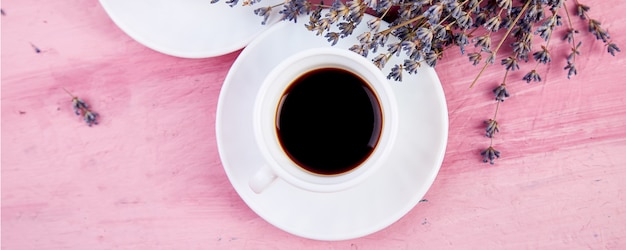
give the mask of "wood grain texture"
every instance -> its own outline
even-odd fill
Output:
[[[450,52],[437,68],[446,94],[450,120],[449,142],[441,172],[422,203],[393,225],[372,235],[348,241],[322,242],[296,237],[271,226],[249,209],[230,186],[218,156],[214,129],[217,100],[223,79],[239,52],[215,58],[196,60],[175,58],[152,51],[135,42],[116,27],[96,1],[23,1],[3,1],[2,32],[1,138],[2,154],[2,249],[277,249],[460,249],[625,249],[626,242],[626,87],[624,83],[626,62],[623,52],[614,57],[606,53],[603,45],[587,36],[583,40],[582,57],[577,61],[579,75],[568,81],[563,70],[565,50],[554,51],[550,68],[541,68],[544,82],[527,84],[520,81],[508,84],[513,96],[501,105],[500,121],[502,128],[494,143],[504,156],[493,166],[481,163],[479,153],[490,142],[484,137],[482,121],[492,116],[495,107],[490,90],[500,82],[502,72],[499,67],[490,67],[474,89],[467,89],[478,69],[468,66],[467,58]],[[591,15],[601,20],[619,46],[626,47],[626,26],[621,15],[626,11],[626,2],[589,0]],[[87,101],[101,116],[99,125],[89,128],[72,112],[69,97],[61,88],[66,88]],[[524,70],[511,76],[521,78]]]

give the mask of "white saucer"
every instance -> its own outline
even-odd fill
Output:
[[[253,10],[260,7],[279,2],[281,0],[265,0],[257,5],[229,7],[224,0],[211,5],[210,0],[100,0],[100,3],[113,21],[127,34],[138,42],[150,48],[165,54],[186,58],[205,58],[225,54],[242,48],[263,31],[269,28],[276,18],[268,21],[268,25],[261,25],[263,18],[254,14]]]
[[[343,240],[361,237],[385,228],[399,219],[412,209],[423,197],[433,182],[442,163],[447,142],[448,126],[447,108],[442,87],[434,70],[428,67],[421,68],[416,76],[405,74],[403,82],[390,81],[399,102],[399,133],[388,163],[362,183],[351,189],[335,193],[314,193],[296,188],[279,179],[261,194],[255,194],[248,186],[248,179],[264,164],[254,139],[252,124],[253,104],[260,84],[269,71],[282,60],[299,51],[310,48],[331,46],[324,38],[306,30],[302,23],[280,22],[259,36],[244,49],[234,63],[226,78],[219,97],[216,121],[217,142],[221,159],[226,172],[234,188],[251,209],[271,224],[285,231],[302,237],[321,240]],[[354,36],[339,41],[336,47],[347,48],[356,43],[356,37],[366,25],[360,25]],[[388,63],[388,67],[402,60],[395,57]]]

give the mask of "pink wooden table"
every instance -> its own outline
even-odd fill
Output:
[[[248,208],[229,183],[218,156],[214,128],[217,99],[224,77],[239,52],[208,59],[184,59],[163,55],[138,44],[116,27],[96,1],[3,1],[2,32],[2,249],[204,249],[221,248],[244,249],[275,248],[302,249],[311,248],[336,249],[511,249],[532,248],[555,249],[626,249],[626,57],[623,52],[614,57],[604,52],[602,44],[585,36],[582,57],[578,60],[579,76],[566,80],[562,59],[557,54],[542,83],[515,82],[508,85],[513,95],[501,107],[500,120],[503,128],[494,141],[503,156],[494,166],[482,163],[479,152],[489,144],[484,136],[482,121],[492,116],[495,105],[489,92],[500,80],[501,71],[498,66],[488,69],[478,86],[467,90],[478,69],[470,67],[465,57],[450,53],[437,67],[446,94],[450,120],[449,144],[440,173],[425,199],[400,220],[384,230],[359,239],[335,242],[322,242],[300,238],[284,232],[267,223]],[[603,22],[622,49],[626,48],[625,1],[587,0],[593,16]],[[63,87],[86,100],[101,116],[99,125],[89,128],[71,111],[70,100]]]

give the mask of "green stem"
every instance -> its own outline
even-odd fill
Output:
[[[570,30],[574,30],[573,25],[569,11],[566,4],[564,3],[563,2],[563,7],[565,10],[568,23]],[[572,59],[572,63],[575,63],[576,53],[576,49],[575,33],[573,33],[572,36],[572,50],[573,55]],[[578,3],[579,5],[578,1],[575,1],[577,5]]]
[[[513,28],[527,9],[531,1],[527,1],[525,5],[523,7],[519,14],[515,19],[512,24],[506,32],[504,36],[500,41],[495,50],[492,52],[494,57],[495,58],[498,51],[501,47],[506,39],[510,34],[513,29]],[[486,61],[485,64],[479,73],[473,81],[469,87],[469,88],[473,88],[473,87],[476,83],[486,68],[488,67],[489,63],[490,62]]]
[[[69,95],[73,98],[75,98],[75,97],[72,93],[71,95],[71,91],[70,93],[66,88],[62,87],[63,90]]]
[[[387,29],[380,32],[382,35],[386,35],[392,31],[396,29],[404,26],[414,22],[419,21],[419,20],[424,18],[425,17],[421,15],[416,17],[399,24]]]

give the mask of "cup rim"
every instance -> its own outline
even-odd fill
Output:
[[[379,168],[384,163],[395,140],[398,124],[397,105],[394,93],[381,71],[364,57],[349,50],[333,48],[315,48],[302,51],[289,57],[274,67],[264,80],[256,97],[253,115],[253,124],[255,139],[266,163],[278,177],[295,186],[308,190],[318,192],[329,192],[340,191],[356,185],[365,179]],[[324,175],[313,173],[299,166],[286,155],[275,133],[275,124],[279,99],[292,82],[300,76],[315,69],[333,67],[345,69],[362,78],[369,86],[377,97],[383,118],[381,131],[375,147],[368,157],[356,167],[344,173],[333,175]],[[338,60],[329,61],[329,58]]]

